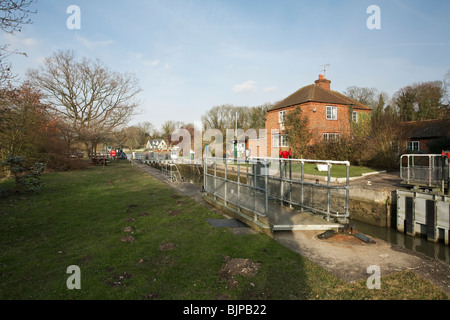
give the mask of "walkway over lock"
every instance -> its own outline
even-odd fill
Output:
[[[440,154],[406,154],[401,156],[400,161],[400,176],[406,184],[411,185],[440,188],[443,193],[446,188],[448,191],[450,178],[450,160],[446,155]]]
[[[341,227],[340,223],[347,223],[349,215],[349,162],[310,160],[268,158],[251,158],[247,160],[226,160],[222,158],[204,157],[204,184],[205,190],[210,196],[210,200],[234,212],[236,216],[248,220],[262,228],[269,228],[273,231],[282,230],[329,230]],[[323,165],[328,174],[325,184],[318,181],[309,181],[305,179],[305,165]],[[335,185],[331,183],[331,168],[335,165],[346,166],[347,179],[345,185]]]

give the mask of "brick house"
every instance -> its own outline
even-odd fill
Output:
[[[168,149],[167,143],[162,139],[155,139],[153,140],[149,140],[146,146],[146,150],[155,151],[164,151]]]
[[[284,125],[288,113],[298,107],[302,108],[302,114],[308,117],[310,129],[313,135],[310,144],[322,140],[336,140],[351,133],[351,127],[353,122],[357,122],[362,112],[370,115],[372,109],[338,92],[331,90],[331,81],[327,79],[322,75],[319,75],[319,79],[313,84],[303,87],[288,97],[278,103],[267,112],[266,117],[267,141],[267,148],[268,156],[275,156],[279,154],[280,149],[284,150],[289,148]]]
[[[442,147],[447,151],[450,147],[448,144],[450,137],[450,119],[440,119],[438,120],[412,121],[408,122],[404,122],[400,124],[404,136],[406,141],[405,150],[406,148],[406,153],[440,153]],[[430,146],[434,144],[436,144],[435,149],[437,150],[430,150]],[[441,148],[436,149],[436,146]]]

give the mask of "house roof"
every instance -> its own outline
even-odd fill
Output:
[[[147,144],[147,148],[156,148],[161,146],[166,143],[165,142],[163,139],[156,139],[152,140],[149,140]]]
[[[435,120],[415,121],[405,122],[400,124],[406,135],[410,139],[418,139],[437,138],[442,137],[449,136],[450,132],[450,119],[443,119],[441,120]]]
[[[155,140],[150,140],[148,141],[152,144],[159,144],[165,141],[162,139],[153,139]]]
[[[311,84],[313,85],[306,86],[300,89],[285,99],[279,102],[272,108],[269,111],[280,109],[309,102],[314,102],[335,104],[352,105],[354,109],[371,110],[371,108],[361,104],[354,100],[338,92],[330,90],[330,91],[323,88],[315,84]]]

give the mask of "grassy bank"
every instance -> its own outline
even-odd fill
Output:
[[[350,166],[349,173],[349,177],[358,177],[362,175],[362,174],[374,172],[375,170],[367,167],[359,166]],[[327,176],[329,172],[325,171],[319,171],[316,164],[306,163],[304,166],[304,174],[323,176]],[[347,167],[344,165],[332,165],[330,175],[331,173],[331,177],[340,178],[345,178],[347,175]],[[296,173],[301,173],[301,164],[297,163],[292,166],[292,171]]]
[[[359,177],[363,175],[363,174],[376,172],[376,170],[368,167],[360,166],[350,166],[349,173],[349,178],[355,177]],[[316,163],[304,163],[304,173],[308,175],[323,176],[327,176],[329,172],[325,171],[319,171]],[[338,178],[345,178],[347,175],[347,167],[344,165],[339,165],[333,164],[331,168],[331,177]],[[301,174],[302,167],[300,162],[293,162],[292,167],[292,173],[297,174]],[[228,164],[228,169],[231,170],[237,171],[237,164]],[[241,170],[245,170],[246,164],[241,164]],[[222,164],[218,167],[223,168]],[[275,165],[279,165],[276,162]]]
[[[223,218],[188,197],[177,194],[169,187],[123,162],[81,171],[44,175],[46,185],[40,194],[13,195],[0,200],[0,299],[202,299],[434,299],[444,299],[448,297],[432,285],[409,271],[383,277],[381,290],[368,290],[365,281],[353,284],[345,283],[308,260],[284,247],[269,237],[261,234],[235,235],[230,230],[212,227],[206,220]],[[235,258],[249,259],[259,265],[256,274],[251,276],[238,275],[231,279],[219,272],[226,262]],[[65,272],[70,265],[79,266],[81,271],[81,290],[68,290],[65,283],[70,275]],[[7,189],[12,182],[0,182],[0,187]]]

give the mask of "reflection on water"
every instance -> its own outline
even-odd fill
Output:
[[[383,228],[374,226],[358,221],[350,221],[356,225],[357,230],[372,237],[377,238],[410,250],[424,254],[430,257],[441,261],[450,264],[450,247],[441,242],[435,244],[420,236],[412,237],[399,232],[393,228]]]

